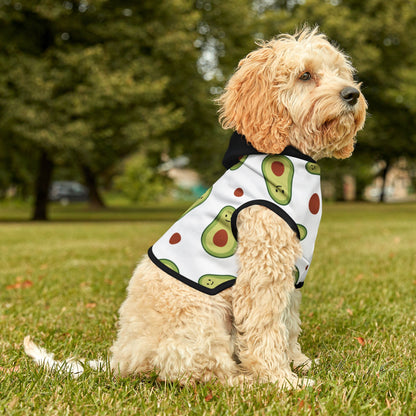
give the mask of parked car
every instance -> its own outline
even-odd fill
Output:
[[[87,201],[89,193],[87,188],[81,184],[77,182],[73,181],[56,181],[52,183],[49,193],[49,200],[59,202],[64,205],[66,205],[71,202],[78,202]]]

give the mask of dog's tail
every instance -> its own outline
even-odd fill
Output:
[[[61,373],[69,373],[72,377],[77,378],[83,373],[86,366],[99,371],[105,371],[107,367],[106,362],[102,360],[96,360],[86,361],[82,359],[69,358],[63,361],[58,361],[54,359],[54,353],[48,353],[45,349],[38,346],[32,341],[31,336],[25,336],[23,343],[25,353],[32,358],[36,364],[44,367],[52,371],[55,371]]]

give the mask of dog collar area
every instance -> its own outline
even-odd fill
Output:
[[[257,151],[247,140],[245,136],[238,133],[239,132],[234,132],[231,136],[228,147],[226,151],[222,162],[224,167],[228,169],[235,165],[235,164],[239,162],[242,156],[257,154],[267,154],[262,152]],[[284,155],[290,156],[308,161],[308,162],[317,163],[314,159],[309,156],[304,154],[294,147],[292,146],[287,146],[281,154]]]

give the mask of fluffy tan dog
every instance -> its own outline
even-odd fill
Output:
[[[298,340],[300,330],[299,308],[301,292],[295,288],[293,274],[296,259],[302,254],[299,238],[283,219],[265,206],[251,205],[239,213],[237,221],[239,271],[234,285],[212,296],[190,287],[161,270],[147,257],[139,264],[129,284],[127,298],[121,307],[118,337],[111,349],[111,367],[122,375],[147,373],[156,368],[162,380],[191,380],[206,381],[214,379],[231,384],[256,381],[277,383],[283,387],[309,384],[308,380],[299,378],[291,369],[291,364],[309,369],[312,361],[302,353]],[[363,127],[366,111],[366,102],[353,78],[354,71],[348,58],[315,30],[305,29],[293,36],[283,35],[265,43],[242,60],[219,100],[221,107],[220,113],[223,127],[233,129],[245,137],[257,151],[268,154],[279,154],[289,145],[316,160],[324,157],[347,158],[353,152],[356,133]]]
[[[136,269],[129,285],[127,298],[121,306],[118,337],[111,349],[111,368],[121,376],[143,374],[156,370],[161,380],[198,381],[216,380],[228,384],[271,382],[283,387],[309,385],[311,380],[298,378],[290,365],[308,370],[313,362],[301,352],[298,338],[300,331],[299,307],[302,293],[294,285],[294,271],[299,272],[297,262],[302,255],[301,226],[291,224],[273,203],[251,203],[238,210],[234,226],[239,238],[235,243],[219,232],[214,235],[214,242],[236,256],[238,268],[237,277],[206,274],[201,287],[198,283],[186,284],[179,278],[175,279],[174,265],[162,261],[158,263],[146,256]],[[307,28],[293,36],[282,35],[266,43],[243,59],[219,100],[222,125],[235,131],[238,137],[254,156],[253,160],[279,154],[289,147],[307,160],[317,160],[324,157],[347,158],[353,151],[356,132],[363,127],[366,111],[366,102],[353,78],[354,71],[347,57],[327,41],[324,35]],[[54,368],[60,363],[53,360],[53,356],[40,349],[26,337],[25,351],[38,361]],[[284,206],[288,190],[281,183],[269,189],[269,194]],[[277,176],[282,175],[286,158],[271,167]],[[319,199],[310,198],[309,209],[315,215],[319,210]],[[317,163],[302,161],[311,165],[316,180],[319,169]],[[170,236],[169,244],[174,245],[179,241],[179,233]],[[216,291],[216,278],[221,280],[224,291]],[[234,195],[238,198],[244,193],[242,188],[237,188]],[[192,255],[185,260],[190,264],[198,262]],[[228,226],[230,212],[225,214],[224,227]],[[239,168],[241,162],[230,170]],[[197,207],[192,212],[197,215]]]

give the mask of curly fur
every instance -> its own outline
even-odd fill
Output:
[[[269,153],[280,153],[289,143],[315,159],[326,157],[346,158],[350,156],[354,148],[354,138],[358,130],[364,125],[366,104],[364,97],[360,95],[359,102],[352,111],[346,103],[339,99],[339,92],[345,87],[352,86],[360,88],[353,80],[354,71],[348,58],[328,42],[323,34],[318,34],[316,30],[305,29],[294,36],[282,35],[268,42],[262,43],[260,48],[250,53],[239,64],[237,71],[230,80],[223,94],[218,101],[221,106],[220,119],[224,128],[231,128],[246,136],[258,151]],[[313,78],[307,82],[300,81],[299,76],[305,72],[310,72]]]
[[[293,271],[295,262],[301,253],[300,242],[286,222],[265,207],[251,206],[239,212],[237,223],[239,239],[237,253],[240,265],[235,285],[214,296],[210,296],[189,287],[161,271],[146,256],[136,269],[128,287],[127,297],[121,307],[118,336],[112,347],[110,365],[114,372],[122,376],[130,374],[140,375],[156,370],[161,380],[177,380],[181,382],[217,380],[229,384],[261,382],[273,382],[282,387],[297,387],[313,384],[310,380],[301,378],[292,371],[291,365],[308,370],[313,362],[302,353],[298,340],[300,329],[299,309],[301,293],[294,288]],[[233,129],[244,135],[257,150],[267,153],[280,153],[289,144],[315,159],[325,157],[346,158],[353,152],[356,132],[363,127],[367,105],[361,93],[356,104],[349,104],[341,97],[341,91],[347,87],[361,88],[353,80],[354,71],[348,58],[315,29],[305,29],[293,36],[283,35],[263,44],[242,60],[218,101],[221,105],[220,118],[223,127]],[[32,348],[31,353],[35,356],[39,351]],[[311,76],[301,77],[307,71]]]

